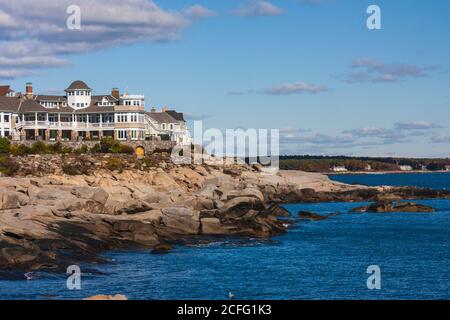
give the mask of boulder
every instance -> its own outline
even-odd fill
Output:
[[[394,208],[392,202],[378,202],[368,206],[367,211],[368,212],[380,213],[387,212],[393,212]]]
[[[307,219],[313,221],[318,221],[328,219],[328,217],[324,216],[318,214],[305,211],[299,211],[298,213],[298,217],[305,219]]]
[[[378,202],[380,203],[375,203],[366,207],[365,212],[378,213],[401,212],[433,212],[436,210],[429,206],[419,204],[411,202],[401,202],[395,204],[391,202]],[[352,210],[359,209],[356,208]],[[362,210],[358,212],[363,212]],[[363,210],[363,207],[360,208]]]
[[[113,296],[111,295],[98,295],[89,297],[84,299],[85,300],[103,300],[120,301],[124,301],[129,299],[124,295],[117,294]]]
[[[212,184],[207,184],[206,186],[197,192],[197,195],[200,197],[213,200],[218,200],[222,197],[223,193],[216,185]]]
[[[355,213],[363,213],[367,212],[368,208],[368,206],[360,206],[355,208],[354,208],[350,210],[350,212]]]
[[[173,249],[171,245],[167,243],[162,242],[157,244],[156,244],[151,252],[151,254],[165,254],[172,250]]]
[[[75,196],[79,198],[96,201],[97,202],[103,205],[105,205],[109,197],[109,195],[104,189],[100,188],[83,186],[79,187],[74,187],[71,191],[71,193]]]
[[[177,234],[194,235],[198,234],[200,226],[199,212],[187,207],[171,207],[162,209],[162,222],[165,226],[168,229],[172,232]]]
[[[426,213],[431,212],[435,212],[435,209],[429,206],[419,204],[415,203],[403,202],[402,203],[398,203],[394,208],[396,213],[397,212],[422,212]]]
[[[281,217],[290,217],[291,215],[291,213],[286,209],[280,206],[276,205],[274,205],[269,209],[269,213],[270,213],[276,216]]]
[[[221,226],[220,220],[218,218],[210,217],[206,217],[201,219],[201,222],[202,234],[206,234],[215,235],[223,234],[225,233],[225,229]]]
[[[230,192],[229,192],[227,196],[228,200],[239,197],[252,197],[257,199],[262,202],[264,201],[264,196],[260,190],[258,188],[254,187],[249,187],[242,190],[234,190]]]
[[[153,178],[152,184],[159,187],[163,189],[169,190],[175,188],[179,188],[179,186],[168,174],[163,171],[160,171],[156,172]]]
[[[22,193],[10,191],[1,191],[0,194],[0,210],[16,209],[21,207],[21,205],[25,205],[28,203],[29,199],[27,196]]]
[[[222,213],[233,212],[231,211],[239,212],[241,211],[245,213],[248,209],[251,209],[258,206],[259,205],[261,205],[261,203],[257,198],[253,197],[236,197],[228,201],[220,208],[220,212]]]

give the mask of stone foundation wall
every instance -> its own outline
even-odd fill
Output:
[[[133,148],[142,147],[144,148],[146,153],[151,152],[158,149],[163,150],[167,150],[173,148],[177,143],[173,141],[121,141],[122,144],[132,146]],[[70,141],[65,142],[59,142],[62,144],[77,150],[80,146],[85,145],[89,148],[91,148],[100,141],[75,141],[77,142]],[[18,144],[22,144],[30,147],[36,141],[25,140],[27,141],[11,141],[11,143]],[[42,141],[45,143],[50,144],[52,143]]]

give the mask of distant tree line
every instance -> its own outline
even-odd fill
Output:
[[[414,170],[421,170],[425,169],[431,171],[445,170],[446,166],[450,166],[450,159],[448,158],[435,159],[419,158],[397,158],[389,157],[385,158],[381,157],[358,157],[336,156],[322,156],[300,155],[294,155],[292,156],[280,156],[280,168],[284,170],[300,170],[310,172],[326,172],[335,166],[345,166],[348,171],[366,171],[370,165],[371,171],[398,171],[401,166],[410,166]]]

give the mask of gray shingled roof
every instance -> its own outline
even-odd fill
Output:
[[[146,112],[147,115],[151,118],[160,123],[177,123],[178,121],[171,116],[171,115],[166,112]]]
[[[82,109],[76,110],[73,111],[76,113],[95,113],[110,112],[114,112],[114,106],[100,106],[96,105],[96,102],[92,101],[90,105],[90,106],[87,107]]]
[[[93,101],[97,102],[101,101],[105,96],[109,102],[115,102],[119,100],[111,95],[94,95],[91,97]]]
[[[167,113],[173,118],[178,121],[185,122],[184,116],[183,113],[180,113],[174,110],[170,110],[165,112]]]
[[[33,100],[24,100],[20,105],[18,112],[20,113],[35,112],[42,112],[46,113],[54,111],[54,109],[48,109],[40,105],[37,101]]]
[[[17,112],[20,104],[20,99],[16,97],[12,97],[0,96],[0,111],[15,112]]]
[[[90,90],[92,89],[88,87],[86,83],[80,80],[78,80],[73,82],[72,82],[68,88],[66,90]]]
[[[66,97],[64,96],[44,95],[37,95],[35,98],[35,100],[40,101],[51,101],[64,102],[66,101]]]

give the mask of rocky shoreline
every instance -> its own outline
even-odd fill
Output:
[[[0,271],[4,272],[10,270],[23,272],[42,270],[64,272],[69,265],[90,262],[101,262],[98,255],[103,251],[118,248],[140,248],[158,253],[169,251],[172,244],[212,237],[235,236],[269,237],[285,233],[288,225],[277,217],[287,215],[286,211],[276,205],[285,203],[339,201],[353,202],[366,201],[394,201],[406,199],[450,198],[450,192],[412,188],[372,187],[349,185],[331,181],[325,175],[295,171],[280,171],[275,174],[266,173],[262,167],[242,164],[226,165],[176,165],[161,161],[159,165],[144,169],[132,168],[116,171],[100,168],[88,174],[71,176],[61,173],[30,176],[0,177]]]

